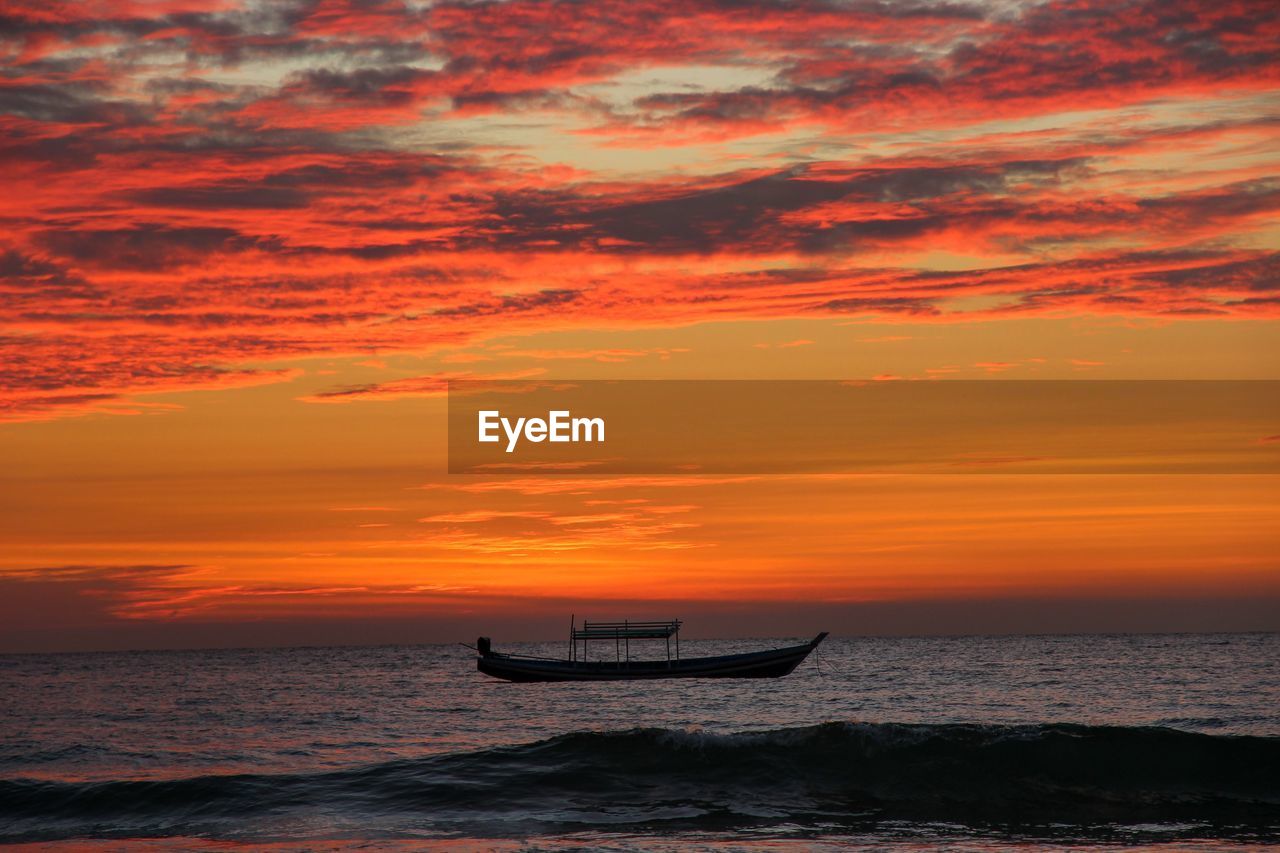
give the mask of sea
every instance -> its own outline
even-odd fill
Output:
[[[472,650],[455,645],[0,655],[0,842],[45,850],[679,850],[738,851],[878,849],[985,851],[1044,849],[1220,850],[1280,845],[1280,634],[831,638],[792,675],[779,679],[510,685],[477,673]],[[683,656],[729,653],[795,643],[801,638],[681,642]],[[563,643],[501,645],[524,654],[564,656]]]

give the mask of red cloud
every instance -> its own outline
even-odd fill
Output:
[[[65,412],[137,410],[131,394],[289,379],[261,361],[468,346],[498,335],[580,327],[666,325],[748,317],[884,315],[941,321],[1050,312],[1188,317],[1277,317],[1277,255],[1262,248],[1280,209],[1269,97],[1277,88],[1280,8],[1269,2],[1146,1],[1120,6],[1071,0],[1014,8],[945,3],[895,4],[618,2],[582,6],[550,0],[430,4],[323,2],[298,10],[175,1],[99,8],[18,3],[7,11],[0,90],[0,156],[8,190],[0,200],[0,418],[50,417]],[[781,140],[758,157],[727,148],[719,171],[694,147],[698,168],[605,168],[592,146],[678,146],[763,133]],[[324,391],[310,399],[370,399],[430,391],[430,378]],[[642,351],[538,349],[524,358],[639,359]],[[939,252],[989,258],[985,268],[940,272],[924,260]],[[589,154],[571,165],[553,161],[563,139]],[[978,295],[989,308],[959,308]]]

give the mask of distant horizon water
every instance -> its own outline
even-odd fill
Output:
[[[568,647],[567,631],[564,637],[507,637],[482,629],[477,633],[450,640],[343,642],[254,643],[239,645],[205,645],[141,646],[122,648],[84,648],[41,650],[7,650],[0,647],[0,658],[16,656],[118,654],[181,652],[215,652],[328,649],[376,649],[380,648],[454,646],[467,647],[473,645],[477,636],[490,636],[497,650],[502,651],[501,646],[554,646],[558,643]],[[1237,630],[1097,630],[1026,632],[1016,631],[925,633],[865,633],[829,631],[830,638],[837,640],[976,640],[987,639],[1107,637],[1280,635],[1280,628],[1250,628]],[[810,639],[822,626],[816,623],[814,632],[728,635],[724,634],[700,634],[682,627],[682,643],[778,642]],[[638,660],[646,654],[642,646],[640,652],[631,656]]]

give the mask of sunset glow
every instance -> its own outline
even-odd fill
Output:
[[[788,614],[826,606],[847,633],[877,607],[954,605],[945,625],[923,608],[897,625],[897,633],[1024,628],[1018,602],[1160,602],[1134,627],[1272,629],[1280,609],[1280,488],[1274,475],[896,475],[452,476],[445,472],[447,379],[1280,379],[1280,6],[1272,2],[752,2],[218,2],[103,2],[9,3],[0,15],[0,145],[5,187],[0,202],[0,645],[7,649],[463,638],[504,619],[534,637],[559,636],[570,613],[667,617],[702,611],[720,633],[742,612],[797,631]],[[1269,453],[1280,443],[1280,422],[1247,440]],[[1055,630],[1124,626],[1068,616]]]

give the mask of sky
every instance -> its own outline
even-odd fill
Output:
[[[18,2],[0,7],[0,650],[418,641],[561,636],[569,616],[686,618],[692,635],[1280,629],[1280,488],[1274,475],[1022,475],[462,476],[446,474],[444,389],[449,379],[1280,379],[1280,7],[1272,2],[812,2],[194,2]],[[1252,440],[1262,453],[1280,448],[1279,425]]]

